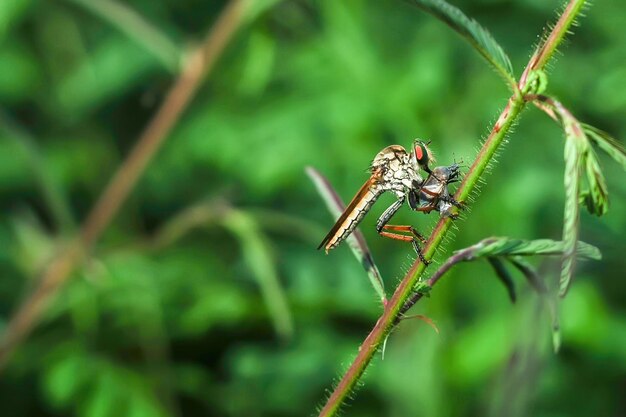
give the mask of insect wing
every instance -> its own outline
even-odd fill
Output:
[[[381,171],[375,171],[367,181],[363,185],[356,194],[328,233],[317,248],[318,250],[326,246],[328,252],[328,247],[341,238],[342,241],[344,239],[350,234],[345,231],[352,226],[350,218],[358,218],[360,213],[353,213],[357,210],[361,210],[363,206],[363,200],[368,196],[368,192],[375,186],[377,185],[381,178]],[[355,224],[352,229],[357,226]]]

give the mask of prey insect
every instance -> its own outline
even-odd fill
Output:
[[[385,210],[376,223],[376,230],[381,236],[412,243],[414,249],[424,263],[428,263],[422,254],[418,241],[425,242],[426,238],[411,226],[387,224],[406,201],[413,210],[427,213],[434,210],[448,213],[452,205],[458,205],[449,194],[447,185],[457,180],[459,173],[457,164],[447,167],[437,167],[434,171],[429,168],[429,163],[432,159],[432,154],[423,141],[415,140],[410,153],[398,145],[388,146],[376,155],[370,167],[370,177],[360,189],[320,244],[318,249],[324,248],[327,253],[347,238],[363,219],[378,198],[386,191],[394,192],[398,200]],[[420,174],[420,169],[428,173],[428,177],[425,181]]]

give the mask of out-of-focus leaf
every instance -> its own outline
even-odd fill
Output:
[[[118,381],[113,378],[112,370],[106,369],[100,369],[100,371],[94,380],[95,384],[85,403],[83,412],[89,417],[112,417],[117,410],[121,408],[121,399],[120,395],[122,391],[127,389],[127,387],[118,386]]]
[[[0,46],[0,62],[3,68],[0,72],[0,98],[3,103],[18,102],[22,102],[27,99],[31,98],[41,91],[42,83],[42,73],[35,56],[29,52],[27,45],[20,42],[17,39]],[[11,4],[11,0],[7,1]]]
[[[248,49],[243,72],[239,85],[241,92],[247,95],[257,95],[261,93],[271,78],[276,54],[276,40],[262,32],[255,32],[250,36]]]
[[[99,106],[108,100],[120,94],[139,81],[155,68],[156,60],[142,49],[117,35],[104,40],[97,45],[90,49],[89,53],[74,70],[68,73],[58,86],[58,99],[65,117],[77,118]]]
[[[41,193],[46,201],[48,209],[54,218],[59,229],[63,231],[68,231],[74,227],[74,223],[69,206],[63,193],[54,176],[47,169],[47,165],[43,159],[41,151],[37,145],[37,143],[27,132],[15,123],[0,110],[0,132],[5,131],[7,136],[15,143],[23,157],[29,167],[31,175],[37,182]],[[16,158],[13,153],[11,159]]]
[[[466,16],[461,10],[442,0],[414,0],[411,2],[418,7],[430,13],[444,22],[464,37],[494,68],[506,81],[513,90],[517,88],[513,73],[512,66],[509,58],[505,52],[488,31],[473,19]]]
[[[70,404],[85,382],[86,373],[88,370],[82,352],[72,350],[58,360],[54,362],[50,368],[45,372],[44,385],[46,392],[49,396],[53,404],[58,407],[64,407]]]
[[[181,59],[180,48],[163,32],[156,27],[152,25],[136,12],[126,5],[122,3],[110,0],[70,0],[96,15],[112,24],[140,46],[153,55],[170,71],[175,73],[178,69]]]
[[[240,210],[230,209],[223,219],[223,224],[236,236],[242,248],[244,258],[255,277],[263,295],[267,307],[278,335],[288,340],[293,336],[293,324],[291,314],[284,291],[280,282],[268,244],[252,217]]]
[[[488,257],[487,260],[494,270],[499,279],[504,285],[507,290],[510,299],[513,304],[516,300],[516,294],[514,282],[511,276],[507,270],[503,263],[500,259],[492,257]]]
[[[626,169],[626,151],[623,145],[607,133],[588,124],[581,124],[583,129],[587,135],[588,138],[592,140],[595,144],[603,150],[609,155],[625,169]]]
[[[248,0],[249,5],[246,11],[245,20],[252,21],[269,9],[282,1],[283,0],[258,0],[252,1]]]
[[[554,295],[550,294],[546,285],[533,266],[529,264],[526,260],[519,256],[515,256],[508,259],[527,279],[531,286],[542,296],[543,300],[547,307],[551,318],[551,323],[552,343],[554,352],[558,352],[561,345],[561,332],[558,305]]]
[[[14,218],[12,223],[14,235],[13,255],[16,262],[23,270],[27,276],[32,276],[39,272],[54,253],[57,243],[35,216],[31,213],[28,213]]]
[[[4,0],[0,2],[0,43],[1,43],[5,35],[9,30],[11,26],[16,24],[25,13],[32,2],[32,0]],[[4,70],[8,69],[4,62],[3,63]]]
[[[386,302],[386,296],[384,288],[384,283],[363,235],[357,227],[346,240],[352,252],[358,261],[365,269],[372,285],[384,305]],[[335,220],[339,218],[345,209],[345,205],[340,197],[326,178],[313,167],[307,167],[306,172],[309,177],[316,187],[317,190],[325,202],[327,207]]]
[[[241,292],[231,286],[218,283],[212,283],[211,287],[194,289],[197,295],[193,301],[189,302],[184,311],[181,311],[181,316],[178,322],[178,327],[183,334],[196,335],[201,334],[214,326],[231,324],[233,322],[238,322],[243,319],[249,304]]]

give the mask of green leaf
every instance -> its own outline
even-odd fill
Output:
[[[578,238],[579,216],[579,202],[581,170],[581,159],[584,151],[585,137],[576,119],[563,119],[566,137],[564,157],[565,159],[565,171],[564,176],[565,198],[563,233],[562,238],[564,245],[563,260],[562,262],[559,294],[561,297],[565,296],[570,285],[575,263],[575,255]]]
[[[0,42],[2,41],[5,35],[9,32],[11,28],[18,25],[27,12],[32,3],[32,0],[4,0],[0,2]],[[9,68],[3,61],[3,68]]]
[[[144,50],[119,35],[112,35],[105,38],[91,48],[85,59],[81,60],[77,66],[73,67],[63,74],[63,78],[57,86],[58,103],[53,103],[53,111],[60,117],[66,117],[73,121],[84,117],[85,113],[93,110],[115,98],[121,96],[138,83],[157,68],[157,61]],[[48,39],[51,45],[55,40]]]
[[[516,294],[514,282],[511,276],[501,260],[497,258],[493,257],[488,257],[487,260],[494,270],[500,281],[503,283],[507,290],[510,299],[513,304],[516,300]]]
[[[565,250],[565,244],[560,241],[556,241],[549,239],[526,240],[503,237],[491,237],[484,240],[473,246],[474,250],[471,254],[471,258],[490,256],[505,256],[562,255]],[[599,250],[595,247],[584,242],[578,242],[576,256],[581,259],[590,259],[597,260],[601,258]]]
[[[289,340],[293,334],[293,324],[291,314],[284,291],[279,280],[269,246],[254,219],[243,211],[231,209],[225,217],[223,221],[224,226],[230,230],[240,242],[246,262],[256,278],[275,328],[278,335]]]
[[[363,235],[357,227],[346,240],[353,254],[365,269],[372,285],[383,303],[386,304],[386,296],[384,288],[384,283]],[[317,190],[325,202],[334,219],[338,219],[345,209],[345,205],[328,180],[314,168],[308,166],[305,171],[316,187]]]
[[[68,405],[75,397],[79,392],[81,387],[88,379],[86,373],[87,371],[86,362],[81,352],[75,351],[71,351],[63,357],[53,363],[50,368],[45,372],[44,385],[47,394],[52,404],[61,407]]]
[[[603,150],[624,168],[626,170],[626,151],[622,144],[608,134],[608,133],[587,124],[581,124],[582,127],[588,138],[592,140],[595,144]]]
[[[569,287],[574,268],[577,250],[579,219],[579,207],[582,202],[592,214],[602,215],[608,210],[608,193],[605,181],[595,154],[590,144],[590,138],[602,147],[621,163],[624,162],[624,152],[616,141],[607,134],[588,125],[581,124],[568,109],[555,99],[545,96],[537,96],[541,109],[562,125],[565,135],[565,172],[564,176],[565,196],[565,203],[563,233],[564,250],[562,263],[559,296],[564,297]],[[590,190],[583,190],[581,186],[581,178],[585,171]]]
[[[102,19],[107,21],[139,46],[151,54],[163,64],[163,66],[173,73],[177,72],[179,68],[181,60],[180,47],[170,39],[166,33],[150,23],[143,17],[124,3],[110,0],[100,0],[96,1],[86,0],[70,0]]]
[[[511,62],[508,56],[488,31],[473,19],[466,16],[461,10],[442,0],[414,0],[413,2],[416,6],[441,20],[469,41],[469,42],[495,69],[507,82],[514,91],[517,89],[517,84],[514,78]]]
[[[585,203],[589,212],[596,215],[600,216],[606,213],[608,209],[608,192],[605,180],[595,154],[591,148],[584,156],[584,163],[586,171],[588,184],[590,188],[589,192],[585,194]]]

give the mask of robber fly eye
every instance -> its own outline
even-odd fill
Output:
[[[430,174],[431,172],[429,167],[430,159],[430,152],[427,146],[430,142],[426,143],[420,140],[415,140],[413,148],[414,154],[417,164],[423,169]]]

